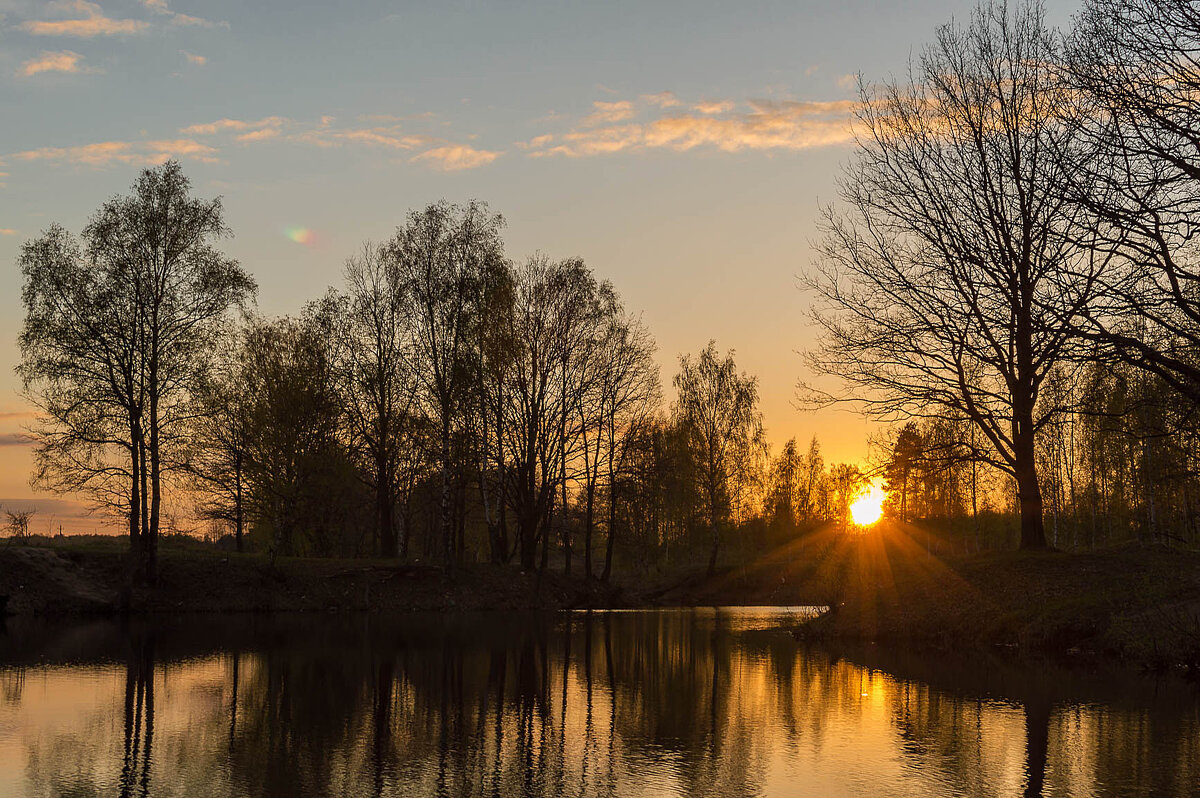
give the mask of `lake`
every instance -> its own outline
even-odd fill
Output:
[[[0,796],[826,796],[1186,796],[1200,793],[1200,692],[1193,682],[1132,672],[1108,663],[1070,666],[1021,660],[1003,652],[955,656],[885,647],[816,645],[796,640],[788,630],[806,608],[710,608],[540,614],[198,616],[156,619],[48,621],[10,617],[0,638]]]

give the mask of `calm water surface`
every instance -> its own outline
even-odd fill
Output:
[[[988,657],[957,658],[876,648],[824,648],[799,643],[782,628],[792,620],[790,611],[743,608],[531,615],[292,616],[58,623],[10,620],[0,636],[0,796],[738,796],[1186,796],[1200,794],[1200,694],[1194,684],[1106,667],[1069,668]]]

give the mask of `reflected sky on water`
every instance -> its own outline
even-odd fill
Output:
[[[1101,665],[1069,668],[988,655],[956,656],[873,647],[823,647],[798,642],[786,629],[807,608],[708,609],[536,615],[498,613],[453,615],[216,617],[59,623],[11,618],[0,640],[0,796],[316,796],[439,795],[452,796],[1074,796],[1193,795],[1200,791],[1200,693],[1194,684]]]

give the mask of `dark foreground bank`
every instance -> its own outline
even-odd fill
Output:
[[[927,551],[896,526],[858,537],[822,531],[709,577],[703,568],[671,571],[597,585],[551,571],[539,576],[510,566],[468,565],[451,574],[438,567],[378,561],[283,558],[228,554],[200,548],[162,551],[158,587],[127,589],[124,557],[116,547],[0,545],[0,596],[9,596],[7,613],[22,615],[207,612],[376,611],[603,608],[653,606],[774,605],[829,605],[831,612],[797,630],[797,636],[944,646],[1002,646],[1028,650],[1115,656],[1154,666],[1200,669],[1200,552],[1152,546],[1130,546],[1083,554],[1006,552],[963,557]]]
[[[598,585],[590,588],[551,571],[541,575],[509,567],[485,565],[460,566],[452,575],[440,567],[382,561],[311,558],[271,558],[265,555],[235,554],[201,550],[165,550],[160,553],[158,584],[153,587],[128,588],[126,557],[115,549],[10,546],[0,549],[0,595],[9,595],[8,613],[18,615],[42,615],[136,613],[180,613],[460,610],[562,608],[613,603],[612,591]]]

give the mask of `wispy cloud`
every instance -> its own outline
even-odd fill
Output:
[[[194,124],[180,129],[179,134],[186,136],[209,136],[226,131],[240,131],[255,130],[265,128],[279,128],[289,123],[289,118],[278,116],[271,116],[252,121],[225,118],[208,123]]]
[[[241,143],[250,143],[274,138],[280,135],[280,129],[276,127],[268,127],[240,134],[235,136],[235,140]]]
[[[632,101],[623,101],[609,102],[597,101],[592,104],[595,110],[583,120],[582,124],[586,126],[593,126],[603,124],[610,124],[628,120],[634,116],[634,107]]]
[[[86,67],[82,64],[83,58],[81,54],[68,50],[62,51],[44,51],[37,57],[24,61],[19,71],[20,75],[27,77],[46,72],[55,72],[75,74],[94,72],[99,71],[93,68]]]
[[[149,27],[149,23],[140,20],[126,19],[115,19],[105,16],[100,6],[87,0],[59,1],[46,4],[46,10],[54,15],[71,15],[64,19],[40,20],[28,20],[18,27],[31,35],[46,36],[66,36],[82,38],[101,36],[127,35],[142,33]]]
[[[851,124],[855,103],[851,101],[781,101],[751,100],[741,104],[728,100],[694,103],[688,111],[662,114],[660,105],[653,109],[652,118],[645,121],[630,121],[640,114],[630,103],[595,103],[594,107],[621,106],[620,113],[611,114],[607,123],[599,119],[595,110],[566,133],[540,135],[520,145],[533,157],[557,155],[576,157],[649,149],[665,149],[682,152],[700,148],[712,148],[723,152],[797,150],[848,143],[853,137]]]
[[[63,51],[43,51],[37,57],[24,61],[18,71],[19,75],[27,77],[46,72],[56,72],[76,74],[95,70],[86,69],[82,64],[83,56],[73,51],[65,50]]]
[[[712,115],[726,113],[734,109],[737,105],[732,101],[726,99],[721,101],[703,101],[692,106],[692,110],[705,115]]]
[[[170,140],[136,141],[108,141],[68,147],[46,147],[14,153],[10,157],[22,161],[44,161],[95,167],[102,167],[114,164],[154,165],[170,157],[187,158],[203,162],[216,162],[218,152],[215,148],[191,139]]]
[[[223,148],[277,142],[328,149],[356,147],[367,147],[406,153],[408,162],[444,171],[456,171],[480,167],[492,162],[504,153],[466,144],[441,136],[411,130],[404,124],[380,124],[336,126],[334,116],[324,115],[313,121],[294,120],[283,116],[270,116],[252,120],[229,118],[189,125],[179,129],[179,139],[99,142],[67,147],[46,147],[13,153],[5,157],[18,162],[37,161],[99,167],[120,164],[148,165],[160,162],[167,157],[185,158],[202,162],[217,162]],[[552,143],[549,139],[537,145]]]
[[[675,107],[681,105],[681,101],[671,91],[665,91],[653,94],[644,94],[640,98],[643,102],[651,104],[661,108]]]
[[[202,27],[213,28],[220,27],[229,28],[228,22],[215,22],[198,17],[180,13],[170,9],[166,0],[142,0],[144,6],[154,12],[165,17],[170,25],[185,27]]]
[[[412,150],[422,146],[427,146],[434,141],[430,136],[407,132],[399,126],[375,126],[362,128],[323,126],[297,133],[288,139],[325,148],[340,147],[347,144],[362,144],[398,150]]]
[[[197,66],[202,66],[206,64],[208,59],[205,56],[191,53],[185,50],[179,50],[180,54],[190,63]]]
[[[489,164],[498,158],[503,153],[494,151],[476,149],[468,145],[449,145],[433,148],[411,158],[410,162],[426,164],[441,171],[456,171],[475,168]]]
[[[8,228],[0,228],[0,235],[7,236],[17,235],[18,231],[14,229]],[[2,418],[4,414],[0,414],[0,418]]]
[[[28,435],[21,433],[5,433],[0,435],[0,447],[33,446],[33,441]]]

